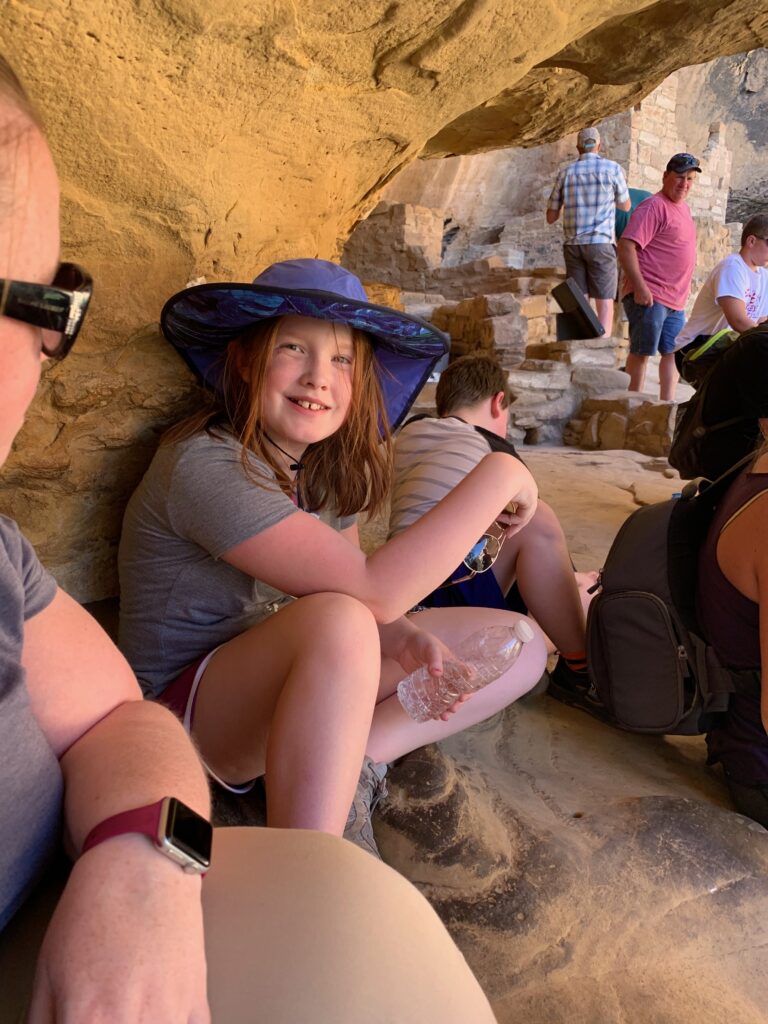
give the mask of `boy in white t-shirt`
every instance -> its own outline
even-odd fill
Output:
[[[700,338],[705,339],[721,330],[730,328],[741,333],[768,319],[768,272],[765,268],[768,261],[768,214],[756,214],[747,221],[742,232],[740,251],[721,260],[711,272],[697,296],[690,317],[677,337],[675,346],[678,351]]]

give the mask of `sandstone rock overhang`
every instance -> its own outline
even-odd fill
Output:
[[[589,4],[572,5],[591,27],[566,42],[561,49],[540,61],[508,87],[439,130],[424,146],[421,156],[438,157],[469,154],[511,145],[528,146],[556,140],[568,132],[632,106],[678,68],[764,46],[768,32],[768,6],[747,1],[723,4],[716,0],[693,3],[680,0],[658,3],[598,5],[589,13]],[[548,21],[542,16],[541,35],[534,48],[550,46],[562,29],[558,18]],[[595,25],[595,14],[602,17]]]
[[[768,40],[768,4],[751,0],[659,0],[419,0],[307,1],[232,0],[71,0],[66,4],[4,4],[0,47],[20,72],[42,111],[63,184],[63,251],[89,268],[97,284],[93,306],[78,346],[64,365],[49,369],[0,484],[0,509],[18,519],[64,586],[83,600],[107,596],[115,591],[114,556],[122,509],[156,442],[160,427],[197,402],[185,370],[160,341],[155,327],[163,301],[193,278],[249,279],[275,259],[299,256],[336,257],[355,223],[372,209],[384,184],[416,158],[545,141],[628,105],[680,66],[765,45]]]

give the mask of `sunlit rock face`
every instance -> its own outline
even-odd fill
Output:
[[[63,248],[94,272],[97,290],[93,313],[71,362],[49,371],[0,491],[0,508],[17,516],[63,583],[81,598],[98,598],[115,592],[114,554],[122,504],[145,464],[160,427],[199,401],[186,371],[153,329],[165,298],[193,277],[249,279],[273,259],[295,256],[336,256],[355,222],[371,209],[383,184],[421,154],[435,156],[550,140],[586,122],[624,108],[679,66],[762,46],[768,37],[768,13],[749,0],[737,0],[721,10],[720,2],[510,2],[506,0],[371,0],[358,4],[199,0],[128,3],[73,0],[66,4],[13,4],[3,10],[3,46],[41,108],[62,178],[64,202]]]

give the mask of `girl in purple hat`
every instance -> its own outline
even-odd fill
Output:
[[[536,509],[537,489],[527,469],[509,454],[491,453],[450,494],[418,522],[369,555],[360,550],[356,516],[377,514],[388,498],[391,464],[389,424],[401,420],[446,344],[439,332],[422,321],[370,303],[357,279],[337,265],[317,260],[297,260],[272,266],[252,284],[203,284],[175,295],[162,312],[164,333],[211,387],[211,404],[170,431],[127,508],[120,551],[121,646],[149,695],[171,706],[190,728],[213,778],[234,791],[248,790],[257,776],[265,775],[269,825],[353,834],[375,853],[365,799],[380,789],[387,762],[484,719],[532,688],[544,670],[546,647],[539,631],[512,668],[491,685],[437,720],[419,724],[407,717],[394,694],[398,681],[421,664],[438,677],[450,647],[483,625],[515,622],[513,613],[480,609],[440,609],[408,614],[426,594],[442,584],[509,502],[515,503],[510,530],[521,529]]]

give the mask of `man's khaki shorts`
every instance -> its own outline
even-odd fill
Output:
[[[615,300],[617,294],[618,278],[618,270],[616,254],[616,246],[612,243],[596,243],[594,244],[565,244],[563,248],[567,275],[572,278],[583,292],[591,298]]]

